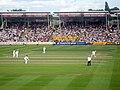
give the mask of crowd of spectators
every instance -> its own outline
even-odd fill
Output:
[[[47,25],[45,24],[30,24],[29,27],[25,27],[25,24],[16,23],[18,24],[14,24],[8,25],[8,27],[0,31],[0,42],[35,42],[39,41],[44,42],[48,42],[52,34],[52,30],[48,30],[47,27]]]
[[[8,27],[0,31],[0,42],[39,42],[37,41],[42,42],[77,42],[75,41],[84,42],[120,42],[120,30],[116,29],[118,28],[106,29],[106,26],[102,25],[96,25],[98,26],[92,25],[91,25],[83,27],[78,24],[71,23],[67,23],[63,26],[65,27],[59,27],[52,29],[54,28],[48,28],[47,24],[45,23],[39,24],[33,23],[35,24],[30,24],[29,27],[26,28],[25,26],[26,26],[25,24],[17,23],[16,24],[12,24],[8,25]]]
[[[103,25],[98,25],[100,26],[89,26],[83,29],[82,34],[82,35],[79,40],[79,41],[90,42],[120,42],[120,30],[116,29],[118,28],[113,28],[105,29],[107,28]]]
[[[58,28],[53,32],[52,39],[53,41],[66,42],[74,42],[79,40],[79,36],[80,34],[81,28],[79,28],[79,26],[75,24],[68,23],[63,27],[60,28],[62,29]]]

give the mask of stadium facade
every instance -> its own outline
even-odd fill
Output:
[[[110,24],[109,22],[116,19],[116,21],[119,21],[120,19],[120,11],[112,11],[112,14],[111,14],[107,11],[88,11],[86,12],[54,12],[55,16],[56,14],[59,20],[60,19],[61,22],[77,22],[81,24],[83,26],[89,25],[92,24],[103,24],[107,26]],[[2,24],[6,23],[6,24],[10,22],[21,22],[26,23],[26,26],[30,24],[29,23],[33,22],[37,22],[41,23],[43,22],[48,24],[48,27],[51,23],[49,22],[52,21],[55,19],[53,14],[52,14],[49,12],[16,12],[12,11],[14,12],[0,12],[0,18],[1,16],[0,23],[1,27],[2,25]]]
[[[50,12],[0,12],[1,22],[1,27],[9,25],[7,24],[10,23],[16,23],[20,22],[21,23],[25,23],[25,26],[28,27],[29,25],[29,23],[34,22],[36,22],[43,23],[41,22],[48,23],[48,25],[49,25],[48,21],[49,23],[49,18]]]

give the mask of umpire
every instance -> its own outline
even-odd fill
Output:
[[[87,66],[91,66],[91,58],[89,54],[88,58],[88,62]]]

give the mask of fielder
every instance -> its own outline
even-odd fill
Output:
[[[88,64],[86,65],[91,66],[91,58],[89,54],[88,59]]]
[[[27,54],[24,58],[24,63],[27,64],[29,59],[28,55]]]
[[[16,56],[16,52],[17,51],[13,50],[13,58],[17,57]]]
[[[96,50],[93,50],[91,55],[91,59],[93,57],[96,57]]]
[[[17,49],[15,53],[17,58],[18,56],[19,58],[19,51]]]
[[[44,45],[43,49],[43,53],[46,53],[46,47]]]

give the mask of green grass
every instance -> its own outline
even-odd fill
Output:
[[[42,53],[42,47],[44,46],[38,45],[29,45],[25,46],[6,45],[1,45],[0,48],[0,90],[120,90],[120,47],[118,46],[46,46],[47,50],[45,54]],[[91,52],[93,49],[97,51],[96,55],[98,56],[96,58],[92,58],[92,66],[87,66],[87,56],[91,54]],[[17,49],[21,52],[19,58],[12,58],[12,53],[13,49]],[[26,54],[29,55],[30,60],[28,64],[26,66],[23,62],[23,58]]]

